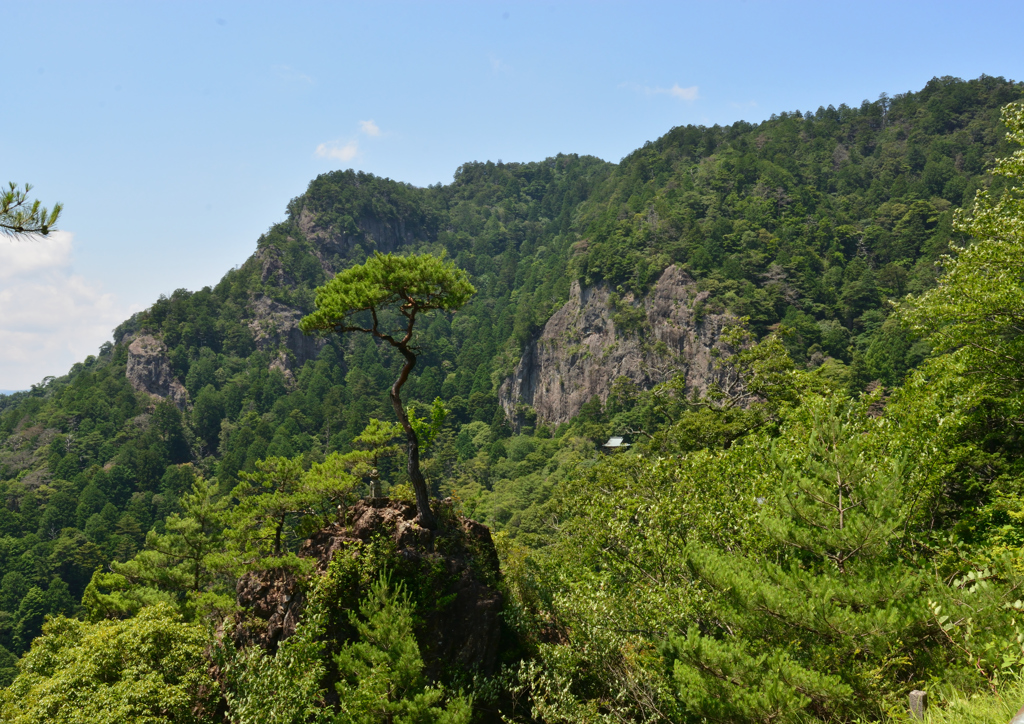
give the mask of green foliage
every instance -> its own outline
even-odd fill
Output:
[[[346,645],[334,656],[340,679],[336,685],[340,702],[336,722],[348,724],[405,723],[435,722],[453,724],[469,722],[473,700],[460,694],[446,697],[443,687],[428,685],[423,674],[423,663],[413,631],[413,607],[402,583],[392,586],[388,574],[383,574],[370,587],[358,610],[350,612],[350,620],[357,633],[358,639]]]
[[[258,462],[254,473],[243,473],[243,479],[231,494],[239,503],[232,509],[228,532],[235,571],[281,567],[303,568],[305,563],[294,555],[298,542],[336,518],[340,507],[348,506],[356,481],[348,471],[344,457],[339,454],[333,454],[323,461],[304,471],[301,458],[272,457]]]
[[[330,722],[332,718],[325,704],[322,682],[326,669],[323,658],[324,645],[321,639],[325,631],[327,618],[327,603],[322,593],[327,584],[322,581],[313,590],[302,621],[293,635],[281,643],[274,655],[257,646],[236,650],[226,647],[218,652],[225,672],[226,690],[225,696],[232,721],[242,724],[265,722],[272,724],[300,724]]]
[[[217,482],[196,478],[191,491],[181,499],[181,513],[173,513],[165,520],[163,533],[152,530],[147,534],[145,549],[128,562],[112,564],[112,574],[97,572],[83,596],[83,604],[92,620],[136,614],[140,608],[156,600],[164,599],[175,602],[188,620],[197,613],[204,614],[230,610],[233,606],[233,597],[229,596],[231,580],[224,572],[231,567],[224,554],[225,528],[228,521],[228,498],[218,495]]]
[[[27,183],[20,189],[15,183],[11,182],[0,194],[0,235],[9,236],[23,236],[46,235],[56,230],[55,225],[63,209],[62,203],[55,203],[51,211],[42,206],[38,200],[29,201],[28,194],[33,187]]]
[[[971,246],[953,247],[954,256],[943,256],[944,273],[935,289],[909,301],[902,315],[917,333],[926,335],[938,352],[956,352],[966,358],[966,365],[972,373],[981,375],[995,393],[1005,396],[1018,396],[1023,382],[1020,371],[1024,357],[1024,335],[1021,331],[1021,310],[1024,306],[1024,296],[1019,284],[1024,236],[1024,149],[1019,149],[997,163],[992,173],[1011,179],[1013,185],[996,198],[990,191],[979,191],[970,214],[957,215],[956,228],[976,240]],[[1009,104],[1003,111],[1003,121],[1008,129],[1007,140],[1024,146],[1024,104]]]
[[[415,413],[416,407],[411,405],[407,411],[409,420],[424,453],[428,453],[439,433],[450,411],[438,396],[432,402],[428,418],[418,418]]]
[[[370,497],[378,497],[382,496],[380,467],[383,462],[399,453],[399,446],[393,443],[402,436],[404,432],[400,424],[384,422],[372,417],[364,430],[352,441],[357,449],[345,455],[344,458],[352,474],[357,477],[370,479]],[[410,420],[417,420],[414,416],[410,414]]]
[[[452,262],[446,262],[431,255],[401,256],[377,253],[364,263],[341,272],[317,293],[317,311],[303,319],[301,327],[307,333],[317,330],[371,332],[371,328],[350,320],[350,316],[369,311],[374,317],[372,331],[378,331],[377,313],[394,306],[409,321],[393,333],[388,330],[379,330],[383,334],[394,334],[400,337],[412,333],[412,325],[418,313],[433,310],[454,311],[462,307],[476,291],[463,271],[456,268]]]
[[[927,712],[927,721],[931,724],[1003,724],[1012,720],[1019,709],[1019,702],[1024,701],[1024,683],[1019,678],[1008,682],[994,691],[978,693],[968,693],[938,682],[931,683],[927,689],[929,704]],[[880,719],[884,722],[906,721],[905,712],[895,709]]]
[[[665,654],[671,665],[680,703],[695,714],[734,721],[768,721],[781,717],[799,719],[802,712],[824,718],[868,714],[878,698],[893,696],[906,673],[926,666],[931,634],[919,597],[932,581],[926,573],[914,571],[912,550],[906,550],[905,529],[921,503],[920,486],[901,455],[876,448],[882,437],[871,432],[880,424],[867,416],[870,399],[854,405],[834,400],[806,401],[772,445],[771,463],[777,484],[764,501],[763,524],[777,552],[772,560],[749,558],[697,543],[689,553],[689,565],[698,584],[716,595],[714,611],[705,619],[698,618],[684,635],[669,638]]]
[[[414,605],[402,581],[392,584],[392,577],[383,572],[392,556],[377,543],[359,546],[358,556],[339,555],[313,583],[297,632],[281,643],[273,655],[256,646],[238,650],[226,645],[216,654],[225,672],[227,703],[231,721],[248,722],[469,722],[473,699],[427,682],[414,629]],[[336,681],[336,697],[327,696],[325,681]]]
[[[581,470],[564,489],[557,548],[531,553],[505,546],[503,553],[519,633],[533,644],[534,658],[521,666],[515,691],[533,698],[533,713],[553,722],[594,720],[833,721],[871,720],[901,711],[909,688],[935,688],[942,707],[984,687],[995,691],[1019,674],[1024,652],[1020,627],[1020,450],[1015,431],[984,433],[1017,409],[1012,371],[1013,330],[970,338],[970,326],[944,298],[983,300],[976,275],[956,272],[983,241],[965,249],[940,283],[943,293],[928,294],[903,316],[933,330],[932,340],[944,354],[926,362],[888,400],[880,389],[855,401],[842,395],[844,375],[796,372],[765,341],[733,357],[739,369],[744,354],[768,362],[761,392],[755,368],[738,373],[749,411],[779,395],[766,420],[722,452],[696,451],[674,460],[625,455]],[[981,268],[992,297],[1013,293],[1007,258]],[[708,395],[708,413],[730,410],[729,378]],[[663,392],[660,397],[686,418],[699,400]],[[677,510],[694,495],[699,490],[708,507]],[[736,493],[750,506],[747,518],[734,518]],[[987,347],[989,368],[983,370],[971,342]],[[652,487],[659,469],[680,482]],[[1018,212],[1009,202],[999,212],[1009,224]],[[738,539],[715,532],[720,524],[747,537]],[[958,331],[964,336],[955,344],[941,338]],[[992,374],[996,364],[1007,364],[1005,375]],[[708,471],[707,460],[718,460],[721,467]],[[674,598],[656,595],[663,584]]]
[[[209,642],[206,631],[200,626],[183,622],[171,608],[165,605],[145,609],[129,620],[86,623],[61,617],[50,621],[19,665],[19,674],[10,687],[0,691],[0,719],[19,724],[38,722],[202,722],[212,715],[217,696],[216,686],[208,672],[204,651]]]

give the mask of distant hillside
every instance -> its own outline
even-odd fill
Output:
[[[755,336],[780,329],[792,359],[808,368],[839,360],[854,391],[875,380],[892,386],[929,353],[887,320],[888,301],[933,285],[937,260],[953,239],[952,214],[980,189],[999,184],[985,170],[1007,150],[999,107],[1024,97],[1024,84],[986,76],[976,80],[934,79],[923,89],[849,107],[783,112],[760,124],[678,127],[616,163],[564,154],[533,163],[471,162],[456,169],[452,184],[421,188],[348,170],[321,175],[287,205],[287,218],[260,237],[255,253],[212,288],[176,291],[117,327],[113,341],[60,378],[0,400],[0,646],[22,653],[47,612],[73,610],[96,567],[135,555],[150,527],[160,527],[196,474],[218,478],[224,493],[261,458],[302,455],[308,462],[349,447],[370,417],[391,418],[386,392],[399,362],[392,351],[361,338],[306,339],[295,326],[312,309],[315,287],[375,251],[445,253],[470,274],[479,294],[456,316],[436,315],[422,330],[423,355],[407,387],[407,401],[424,404],[440,396],[452,412],[424,466],[437,492],[474,491],[470,513],[499,529],[540,535],[528,512],[549,494],[556,435],[568,434],[551,423],[585,418],[591,426],[578,444],[615,429],[607,397],[615,378],[625,376],[638,391],[708,363],[723,323],[743,319]],[[544,393],[511,382],[532,375],[563,382]],[[381,473],[389,484],[403,481],[400,465],[385,462]],[[22,610],[31,590],[35,608]]]

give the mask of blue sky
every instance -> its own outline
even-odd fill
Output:
[[[120,320],[174,289],[210,285],[253,252],[258,235],[283,218],[285,206],[319,173],[351,167],[419,185],[450,181],[459,163],[476,160],[531,161],[562,152],[595,155],[613,162],[677,125],[761,121],[775,112],[813,109],[920,89],[932,76],[1024,78],[1020,8],[1016,3],[853,3],[732,1],[692,3],[510,2],[321,3],[317,2],[34,2],[5,5],[6,111],[0,118],[0,181],[32,182],[38,199],[66,203],[61,235],[34,242],[0,242],[0,389],[22,389],[94,352]]]

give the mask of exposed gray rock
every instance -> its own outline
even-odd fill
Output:
[[[568,302],[549,319],[538,339],[526,349],[512,376],[503,382],[498,395],[507,416],[515,421],[519,404],[533,407],[540,422],[560,424],[569,420],[594,396],[605,402],[614,379],[625,376],[643,390],[684,372],[688,390],[703,391],[717,377],[714,361],[722,328],[737,320],[730,314],[705,314],[695,319],[695,306],[707,297],[687,274],[673,265],[664,271],[652,290],[640,303],[628,296],[618,304],[631,307],[636,321],[630,330],[617,329],[609,302],[611,291],[605,283],[584,290],[574,281]]]
[[[140,335],[129,345],[126,375],[135,391],[145,392],[157,398],[170,398],[180,410],[184,410],[187,403],[187,393],[185,387],[174,376],[169,363],[166,345],[160,340],[150,335]]]
[[[279,250],[271,246],[267,246],[258,249],[253,257],[260,265],[260,273],[261,281],[281,287],[295,287],[295,279],[286,273]]]
[[[249,306],[254,318],[249,323],[249,327],[253,334],[257,348],[262,351],[274,352],[279,351],[278,356],[270,364],[270,369],[279,369],[290,377],[293,370],[299,370],[309,359],[315,359],[324,343],[323,339],[305,335],[298,326],[303,316],[301,311],[275,301],[265,296],[259,296],[252,300]]]
[[[297,217],[298,226],[307,239],[312,242],[327,273],[332,275],[340,270],[332,268],[321,253],[346,255],[358,243],[372,242],[372,248],[383,253],[394,252],[413,243],[416,236],[407,226],[404,220],[398,219],[387,221],[372,217],[362,217],[355,220],[358,233],[350,234],[331,228],[325,228],[317,225],[315,216],[307,209],[303,209]]]

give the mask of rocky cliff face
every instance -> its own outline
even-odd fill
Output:
[[[322,263],[329,274],[337,273],[341,269],[334,269],[328,260],[327,256],[347,255],[356,244],[372,241],[372,248],[383,253],[394,252],[413,243],[415,236],[402,219],[387,221],[372,217],[359,217],[355,223],[359,231],[355,234],[350,234],[331,228],[325,228],[317,225],[315,217],[308,209],[303,209],[297,217],[299,228],[309,241],[313,243]]]
[[[568,302],[549,319],[538,339],[528,347],[511,377],[502,384],[498,397],[509,419],[517,419],[520,404],[534,408],[539,422],[560,424],[569,420],[594,396],[606,401],[613,380],[624,375],[644,390],[683,372],[688,389],[702,391],[717,377],[713,362],[722,328],[736,320],[729,314],[699,314],[696,309],[708,294],[698,291],[692,278],[673,265],[664,271],[652,291],[643,300],[616,299],[605,283],[584,290],[574,281]]]
[[[301,311],[275,301],[265,296],[259,296],[252,300],[249,306],[254,318],[249,323],[249,327],[253,334],[257,348],[262,351],[271,351],[280,350],[278,357],[271,362],[271,369],[277,368],[290,377],[292,370],[300,369],[309,359],[315,359],[324,343],[323,339],[305,335],[298,327],[303,315]]]
[[[173,375],[167,354],[167,347],[162,341],[150,335],[141,335],[132,341],[128,349],[126,375],[135,391],[145,392],[157,398],[171,398],[177,407],[183,410],[187,403],[187,390]]]

